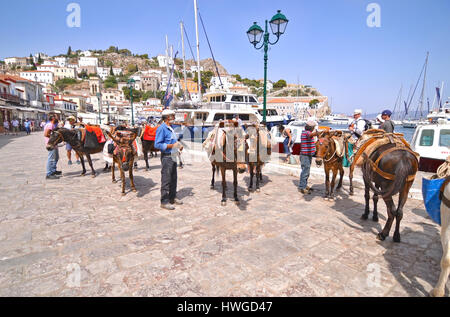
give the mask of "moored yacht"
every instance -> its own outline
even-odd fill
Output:
[[[417,126],[411,144],[412,149],[420,154],[419,170],[422,171],[435,173],[437,169],[446,159],[450,154],[450,124],[444,119],[440,119],[435,123]]]

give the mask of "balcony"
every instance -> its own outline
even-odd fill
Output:
[[[5,100],[19,104],[20,104],[20,100],[19,96],[17,96],[9,94],[4,93],[0,93],[0,98]]]

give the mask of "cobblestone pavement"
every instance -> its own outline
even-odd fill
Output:
[[[268,172],[264,173],[264,184],[260,193],[250,193],[246,190],[247,174],[239,175],[240,207],[229,200],[227,207],[220,206],[220,181],[216,182],[216,190],[209,189],[211,170],[209,165],[188,160],[185,168],[179,171],[179,196],[185,204],[172,212],[159,209],[160,187],[160,158],[150,160],[151,171],[145,171],[143,160],[135,176],[137,193],[127,191],[127,196],[121,197],[119,184],[111,184],[111,174],[101,173],[103,161],[100,155],[95,156],[94,165],[100,174],[95,178],[80,176],[81,167],[77,165],[68,166],[64,148],[60,148],[60,168],[64,176],[59,180],[45,181],[46,152],[41,132],[30,135],[12,138],[0,135],[0,296],[386,296],[426,296],[437,281],[440,270],[439,264],[442,253],[439,236],[439,227],[430,221],[420,201],[410,199],[407,203],[401,229],[403,243],[393,244],[392,235],[384,242],[377,241],[375,236],[385,222],[386,207],[380,199],[380,223],[359,220],[363,210],[363,193],[359,188],[355,196],[349,197],[345,189],[334,202],[322,199],[324,187],[322,178],[312,178],[315,194],[304,197],[296,191],[297,178]],[[232,174],[228,171],[228,197],[232,196]]]

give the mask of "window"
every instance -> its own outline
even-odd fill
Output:
[[[250,96],[249,98],[249,102],[255,102],[256,103],[257,102],[254,97]]]
[[[244,101],[244,97],[239,95],[234,95],[233,97],[232,95],[231,101],[238,102],[242,102]]]
[[[244,121],[249,121],[249,114],[239,114],[239,118]]]
[[[227,113],[226,116],[227,121],[228,120],[232,120],[234,118],[234,114],[230,113]]]
[[[422,146],[432,146],[434,141],[434,130],[423,130],[421,136],[419,145]]]
[[[441,130],[439,141],[439,146],[448,147],[450,147],[450,130]]]
[[[216,121],[223,120],[224,118],[224,114],[222,113],[216,113],[213,120]]]

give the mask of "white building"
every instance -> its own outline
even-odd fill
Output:
[[[44,64],[42,65],[37,66],[37,70],[40,71],[48,71],[53,73],[55,72],[55,68],[60,67],[58,66],[48,64]]]
[[[194,65],[196,66],[191,66],[190,69],[191,72],[198,72],[198,66]],[[200,65],[200,71],[202,72],[204,70],[202,65],[201,67]]]
[[[110,76],[111,67],[97,67],[97,74],[102,80],[106,80],[106,78]],[[120,76],[122,73],[122,69],[120,68],[112,68],[112,69],[114,76]]]
[[[66,57],[56,57],[55,59],[60,67],[66,67],[68,63],[68,61]]]
[[[52,72],[48,71],[23,71],[25,72],[20,72],[20,77],[24,78],[28,80],[37,82],[43,84],[54,84],[54,75]]]
[[[233,88],[233,84],[231,81],[231,77],[227,76],[221,77],[216,76],[212,77],[210,82],[211,86],[210,87],[210,91],[214,91],[221,90],[229,91],[232,86]],[[221,83],[222,81],[222,85]]]
[[[59,66],[58,62],[56,60],[52,60],[49,59],[45,60],[44,61],[42,64],[42,65],[46,65]]]
[[[90,57],[92,56],[92,52],[88,50],[84,51],[83,51],[79,54],[82,56],[86,57]],[[88,66],[90,65],[85,65]]]
[[[80,57],[78,63],[78,64],[80,68],[83,67],[91,66],[98,67],[98,58],[94,57]]]
[[[9,58],[5,58],[4,60],[6,65],[26,66],[28,65],[28,59],[24,57],[11,57]]]
[[[172,58],[171,57],[167,57],[164,55],[158,55],[157,58],[159,66],[160,67],[167,67],[167,64],[171,68],[174,62]]]

